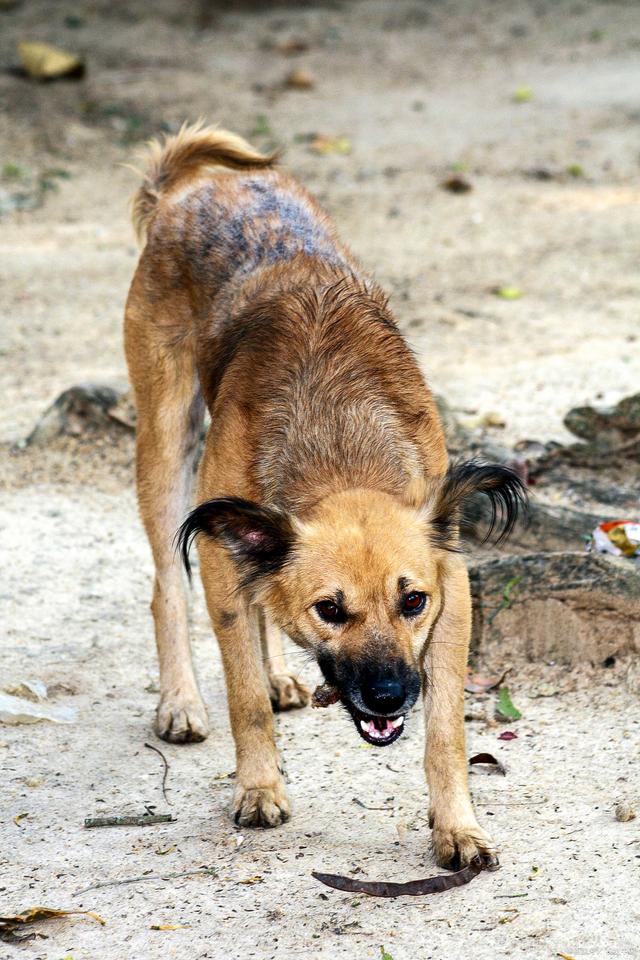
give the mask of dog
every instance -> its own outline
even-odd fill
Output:
[[[508,533],[526,496],[520,479],[504,466],[469,462],[450,465],[435,402],[380,290],[337,236],[333,224],[306,190],[278,167],[276,156],[262,154],[237,135],[199,123],[150,146],[145,176],[133,200],[134,227],[145,241],[126,304],[125,350],[137,407],[137,488],[139,507],[156,565],[152,605],[160,668],[160,698],[156,720],[157,735],[172,742],[200,741],[208,735],[207,716],[194,673],[189,645],[185,580],[175,542],[176,530],[187,571],[189,545],[195,537],[209,614],[221,650],[238,768],[232,814],[239,826],[273,827],[289,819],[290,809],[274,737],[273,710],[307,705],[310,694],[286,664],[282,633],[315,657],[325,679],[349,712],[359,736],[379,748],[400,738],[409,712],[422,692],[427,729],[425,759],[434,853],[438,864],[454,868],[479,857],[488,867],[497,864],[495,845],[478,823],[469,797],[463,723],[463,693],[471,625],[470,590],[460,547],[459,521],[467,499],[478,492],[487,494]],[[187,515],[205,407],[211,418],[199,469],[197,506]]]

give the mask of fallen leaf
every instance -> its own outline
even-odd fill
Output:
[[[350,155],[352,148],[351,141],[345,136],[332,136],[320,134],[316,136],[310,143],[309,148],[312,152],[322,155],[329,155],[333,154],[344,155]]]
[[[23,819],[28,818],[29,814],[28,812],[24,812],[17,815],[13,818],[13,822],[18,826],[20,826]]]
[[[492,772],[500,773],[502,776],[506,775],[506,770],[503,764],[491,754],[487,753],[480,753],[469,759],[469,765],[474,766],[476,765],[489,767]]]
[[[380,960],[393,960],[393,959],[392,955],[387,952],[385,948],[381,944],[380,949]]]
[[[518,103],[523,103],[530,102],[534,96],[533,90],[528,86],[519,86],[514,92],[512,98],[513,102]]]
[[[629,803],[623,801],[618,804],[615,809],[615,818],[620,822],[628,822],[635,819],[636,815],[635,811]]]
[[[187,925],[181,924],[155,924],[150,927],[151,930],[160,931],[170,931],[174,930],[187,928]]]
[[[456,194],[462,194],[470,192],[473,188],[470,182],[458,174],[455,174],[448,177],[440,184],[441,188]]]
[[[315,80],[309,72],[299,68],[290,71],[285,80],[285,85],[291,89],[306,90],[313,89],[315,86]]]
[[[500,677],[484,677],[478,674],[473,674],[468,670],[465,682],[465,691],[472,693],[485,693],[489,692],[502,684],[509,671],[505,671]]]
[[[306,41],[299,39],[291,38],[276,45],[275,49],[280,53],[287,56],[299,54],[305,52],[309,49],[309,45]]]
[[[520,288],[513,286],[507,286],[509,285],[492,288],[492,293],[503,300],[512,301],[519,299],[523,296],[523,292]]]
[[[263,882],[263,877],[260,875],[255,875],[238,881],[239,884],[244,885],[251,885],[261,883]]]
[[[105,925],[106,921],[97,914],[91,911],[77,910],[62,910],[45,907],[33,907],[20,914],[5,916],[0,916],[0,940],[7,942],[17,942],[35,938],[35,933],[28,933],[20,935],[17,932],[27,925],[51,919],[76,915],[80,915],[90,917],[95,920],[101,925]]]
[[[521,719],[522,714],[514,705],[511,699],[508,687],[501,687],[499,691],[496,706],[496,714],[498,718],[506,720],[517,720]]]
[[[572,956],[562,952],[558,952],[557,955],[559,957],[564,959],[562,960],[574,960],[576,959]]]
[[[517,733],[510,731],[504,731],[498,735],[497,739],[501,741],[511,741],[517,739],[518,737]]]
[[[483,870],[484,866],[480,859],[475,857],[469,865],[454,873],[444,874],[422,879],[404,882],[369,881],[338,875],[327,874],[314,871],[311,875],[325,885],[344,892],[365,894],[370,896],[390,898],[401,896],[419,896],[443,892],[455,887],[463,885],[469,882]]]
[[[27,74],[34,79],[41,80],[51,80],[63,77],[70,77],[79,78],[84,75],[85,69],[83,61],[76,56],[46,43],[27,41],[18,42],[17,49],[23,66]]]
[[[155,851],[156,854],[162,856],[166,855],[176,850],[176,845],[174,844],[165,849],[157,848]]]

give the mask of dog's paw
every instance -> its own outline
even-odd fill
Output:
[[[172,693],[162,695],[157,710],[155,725],[155,730],[158,736],[166,741],[176,743],[199,742],[208,737],[209,729],[206,711],[201,699],[197,694],[188,696]]]
[[[311,691],[294,676],[287,674],[270,674],[269,679],[269,687],[271,703],[274,711],[279,712],[305,707],[310,703]]]
[[[245,788],[239,785],[236,791],[232,811],[232,816],[236,824],[243,827],[276,827],[287,821],[291,815],[290,806],[283,782],[272,788],[261,787],[251,788]]]
[[[432,842],[435,859],[439,866],[453,870],[457,870],[467,865],[475,858],[479,858],[485,868],[490,870],[497,869],[499,865],[497,850],[490,837],[475,823],[459,826],[449,826],[439,825],[436,821],[432,833]]]

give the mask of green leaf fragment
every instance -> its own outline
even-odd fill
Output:
[[[517,720],[521,719],[522,714],[514,705],[511,699],[508,687],[502,687],[499,692],[496,707],[496,714],[501,718],[507,720]]]

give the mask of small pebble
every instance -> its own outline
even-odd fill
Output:
[[[622,801],[615,808],[615,816],[618,821],[623,822],[628,822],[635,819],[636,815],[635,811],[629,803]]]

